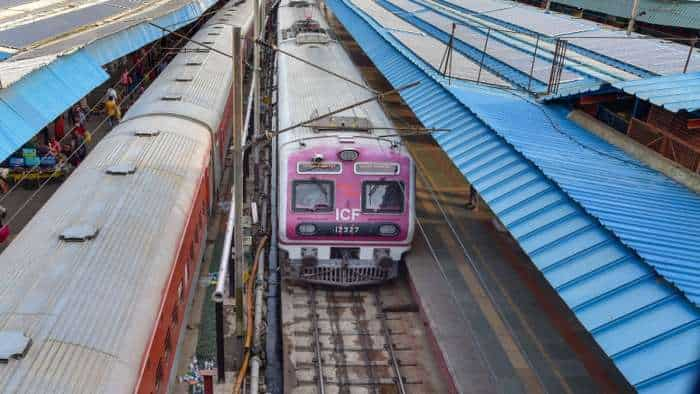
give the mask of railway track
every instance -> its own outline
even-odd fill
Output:
[[[283,339],[285,362],[285,392],[330,394],[339,393],[397,394],[438,392],[423,367],[432,358],[423,352],[428,351],[422,342],[422,334],[417,310],[403,281],[397,281],[377,287],[349,290],[342,290],[286,283],[283,287]]]

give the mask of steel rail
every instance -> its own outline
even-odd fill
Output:
[[[406,394],[406,390],[403,377],[401,373],[398,359],[394,350],[394,346],[388,326],[386,315],[383,309],[378,312],[377,316],[379,319],[385,342],[385,349],[390,357],[391,364],[395,377],[395,384],[398,390],[399,394]],[[375,304],[378,309],[383,308],[383,304],[381,300],[379,287],[375,287],[374,292],[374,296]]]
[[[325,394],[325,384],[323,372],[323,363],[321,351],[320,334],[318,324],[318,316],[317,307],[316,290],[315,286],[311,286],[309,289],[311,316],[314,345],[315,358],[314,363],[317,370],[317,385],[319,390],[319,394]]]

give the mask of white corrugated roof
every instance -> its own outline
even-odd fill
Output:
[[[58,56],[57,54],[52,54],[28,59],[16,60],[17,61],[9,60],[4,62],[0,62],[0,88],[5,88],[16,82],[26,75],[33,71],[49,64],[55,60]]]

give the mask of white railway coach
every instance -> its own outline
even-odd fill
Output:
[[[3,349],[14,346],[0,361],[0,392],[39,393],[164,393],[175,379],[172,370],[201,256],[204,248],[208,218],[230,134],[229,94],[232,77],[230,58],[189,43],[126,114],[122,122],[102,140],[0,256],[0,341]],[[211,18],[193,38],[228,54],[232,47],[232,24],[241,25],[245,33],[252,20],[250,0],[234,9],[227,7]]]

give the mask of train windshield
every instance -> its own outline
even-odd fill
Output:
[[[402,182],[394,181],[369,181],[363,183],[362,205],[363,211],[367,212],[386,213],[399,213],[403,211],[404,201],[404,186]]]
[[[293,210],[305,212],[327,212],[333,209],[334,192],[333,182],[329,181],[313,180],[306,180],[302,181],[293,181]]]

